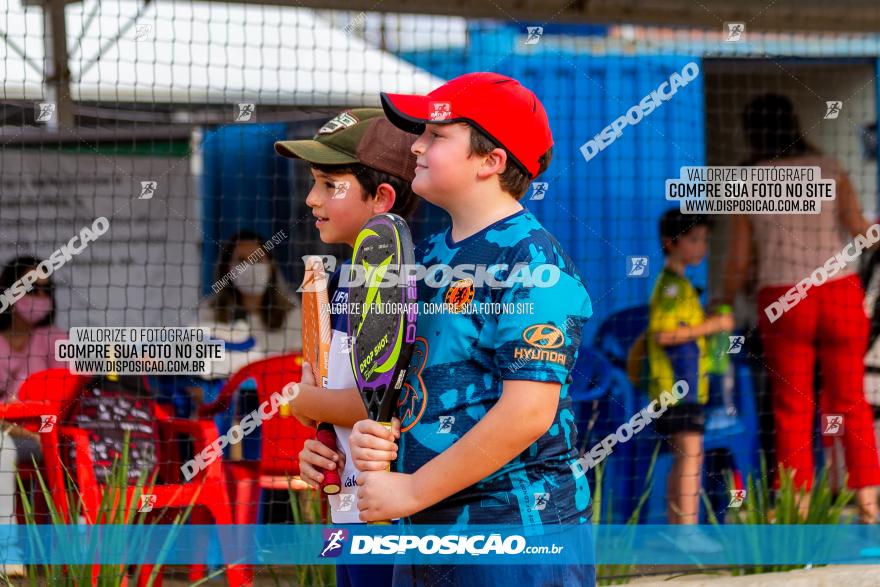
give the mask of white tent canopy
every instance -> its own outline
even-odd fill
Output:
[[[74,100],[110,102],[215,104],[245,101],[265,105],[325,106],[378,105],[379,91],[425,93],[443,81],[391,54],[366,44],[357,34],[335,27],[309,9],[273,6],[161,0],[146,5],[133,1],[88,0],[66,7],[68,49],[70,54],[71,94]],[[42,81],[45,57],[42,8],[22,5],[20,0],[0,0],[0,75],[3,81],[2,99],[40,100],[46,96]]]

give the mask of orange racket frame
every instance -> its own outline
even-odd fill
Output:
[[[319,386],[326,389],[327,385],[330,347],[332,335],[328,294],[328,279],[320,256],[307,257],[303,283],[302,304],[302,346],[303,360],[310,365]],[[337,494],[341,489],[341,481],[338,470],[323,470],[324,479],[320,487],[323,493],[329,495]],[[338,450],[333,425],[326,423],[319,423],[316,438],[334,451]]]

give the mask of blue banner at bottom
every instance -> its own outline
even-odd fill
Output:
[[[520,565],[575,564],[638,564],[735,565],[880,563],[880,527],[853,525],[833,526],[726,525],[722,526],[651,526],[595,525],[527,527],[485,526],[340,525],[336,526],[294,525],[248,525],[226,526],[194,525],[147,525],[141,526],[109,525],[26,526],[0,525],[0,564],[212,564],[294,565],[343,563],[350,564],[505,564]]]

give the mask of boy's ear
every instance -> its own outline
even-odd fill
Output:
[[[374,215],[388,212],[393,208],[396,198],[396,193],[393,187],[387,183],[382,183],[377,187],[375,197],[373,198],[372,209]]]
[[[483,179],[488,178],[494,175],[504,172],[507,164],[507,154],[505,150],[500,148],[496,148],[483,157],[484,161],[478,172],[478,178]]]

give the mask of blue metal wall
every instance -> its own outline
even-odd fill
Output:
[[[445,79],[471,71],[495,71],[516,77],[538,94],[548,111],[555,140],[553,163],[541,179],[550,183],[545,200],[523,202],[563,244],[580,269],[594,303],[594,315],[585,334],[588,340],[602,321],[617,310],[646,303],[663,260],[657,226],[658,217],[670,206],[664,199],[665,179],[677,176],[682,165],[705,165],[705,131],[702,75],[696,78],[634,127],[628,125],[618,139],[587,163],[579,148],[690,61],[701,61],[691,56],[596,56],[558,49],[544,37],[537,45],[523,46],[522,32],[505,26],[497,29],[472,29],[468,48],[400,54],[404,58]],[[212,281],[217,241],[241,228],[251,228],[269,236],[277,230],[272,195],[289,191],[287,164],[273,152],[272,143],[286,135],[285,125],[229,125],[206,133],[204,153],[203,218],[206,243],[202,275],[207,294]],[[627,256],[649,256],[649,276],[643,279],[626,277]],[[690,274],[696,284],[706,286],[706,263]]]
[[[287,124],[234,124],[206,131],[202,146],[203,166],[202,189],[202,224],[204,236],[202,262],[202,289],[204,296],[211,293],[219,245],[225,239],[242,229],[249,229],[269,238],[281,227],[275,213],[277,194],[289,193],[287,160],[276,155],[273,142],[286,138]]]
[[[704,101],[702,75],[696,78],[634,127],[628,126],[615,142],[587,163],[578,148],[692,60],[701,65],[700,58],[688,56],[596,56],[561,50],[548,42],[547,34],[537,45],[523,46],[521,31],[504,27],[491,30],[472,29],[467,50],[443,50],[400,54],[401,57],[441,77],[450,78],[471,71],[495,71],[517,78],[540,97],[549,115],[555,141],[553,162],[541,179],[550,183],[545,200],[523,202],[561,242],[566,250],[577,263],[593,300],[594,315],[584,336],[589,339],[604,318],[621,309],[646,303],[663,260],[657,225],[660,214],[671,206],[664,199],[665,179],[678,176],[681,165],[705,165]],[[649,256],[649,275],[646,279],[626,278],[626,256]],[[706,262],[690,274],[696,284],[706,286]]]

